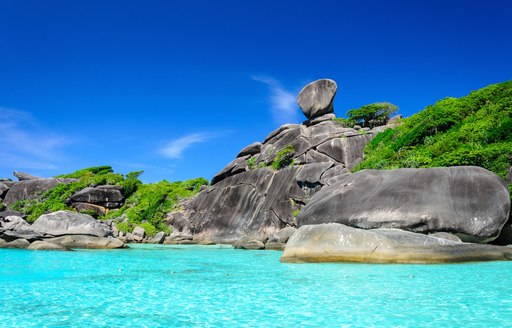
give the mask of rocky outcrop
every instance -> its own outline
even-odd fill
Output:
[[[201,192],[196,197],[181,204],[176,211],[168,214],[167,222],[177,230],[193,234],[195,238],[212,240],[219,243],[233,243],[241,239],[260,239],[264,236],[271,236],[285,227],[295,227],[297,223],[294,215],[308,202],[309,198],[325,186],[335,183],[363,159],[363,147],[373,138],[374,132],[364,129],[358,130],[346,127],[334,120],[332,103],[337,87],[333,80],[319,80],[305,87],[299,95],[298,101],[308,120],[302,124],[285,124],[269,134],[262,143],[256,142],[242,149],[234,160],[213,177],[211,185]],[[292,164],[287,167],[278,161],[286,156]]]
[[[362,262],[385,263],[438,263],[476,261],[507,260],[512,260],[512,248],[489,245],[463,243],[441,238],[395,229],[382,229],[366,230],[354,228],[335,223],[330,224],[310,225],[302,226],[289,240],[281,258],[282,262]]]
[[[26,173],[17,171],[14,171],[13,174],[19,181],[36,180],[43,179],[43,178]]]
[[[39,240],[43,238],[43,235],[34,231],[29,223],[22,218],[18,216],[8,216],[5,218],[0,218],[0,235],[3,239],[11,241],[18,239],[25,239],[29,241]]]
[[[44,236],[81,235],[86,235],[100,237],[112,236],[112,231],[109,226],[95,219],[89,215],[68,211],[59,211],[52,213],[43,215],[34,222],[31,227],[31,230]]]
[[[38,198],[47,191],[53,188],[62,183],[70,183],[78,180],[75,179],[50,178],[48,179],[36,179],[24,180],[13,184],[7,192],[3,202],[8,206],[12,205],[18,201],[23,200],[32,199],[36,199]]]
[[[509,216],[510,202],[508,187],[501,178],[491,172],[479,167],[447,167],[449,168],[402,169],[385,171],[369,170],[360,171],[350,175],[333,185],[324,188],[313,196],[310,201],[302,210],[297,219],[299,225],[305,225],[335,222],[362,229],[385,228],[397,228],[420,233],[448,232],[456,235],[464,241],[486,243],[496,238]]]
[[[122,192],[121,193],[122,187],[114,185],[101,185],[103,186],[91,187],[87,187],[72,195],[68,201],[73,207],[84,206],[83,204],[86,203],[102,207],[104,212],[106,208],[107,209],[111,209],[118,208],[123,204],[124,200]]]
[[[337,86],[334,80],[327,79],[320,79],[305,86],[300,92],[297,98],[297,101],[304,114],[309,120],[333,112],[333,103],[334,97],[337,91]]]

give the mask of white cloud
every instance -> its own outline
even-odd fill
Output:
[[[175,159],[181,158],[184,151],[189,148],[195,144],[202,143],[207,141],[214,137],[214,135],[207,133],[193,133],[177,139],[168,142],[166,146],[160,149],[160,153],[166,157],[171,158],[177,158]]]
[[[0,166],[13,169],[42,169],[46,170],[58,168],[55,164],[62,156],[61,152],[63,148],[70,143],[69,138],[59,135],[40,126],[36,119],[28,112],[16,110],[0,107],[0,155],[2,158]]]
[[[296,104],[296,100],[295,93],[286,90],[278,80],[265,76],[253,76],[252,79],[265,84],[270,88],[270,110],[275,122],[279,124],[294,123],[299,120],[299,115],[298,108]]]

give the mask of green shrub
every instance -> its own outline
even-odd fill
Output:
[[[293,159],[295,152],[294,147],[289,145],[278,152],[277,153],[273,161],[272,166],[274,169],[278,170],[291,165],[293,164]]]
[[[145,230],[146,235],[150,236],[151,237],[155,236],[159,231],[157,228],[150,223],[148,222],[143,222],[138,225],[141,227]]]
[[[136,191],[130,197],[126,199],[125,203],[119,210],[111,211],[104,217],[113,219],[124,214],[127,216],[130,223],[140,225],[145,221],[153,226],[156,230],[171,233],[164,221],[164,216],[174,208],[182,200],[197,194],[202,186],[208,184],[207,180],[202,178],[198,178],[182,182],[181,181],[175,182],[161,181],[157,183],[140,185]]]
[[[246,160],[247,166],[248,166],[250,170],[254,170],[255,169],[255,165],[256,157],[253,156]]]
[[[378,126],[385,125],[389,119],[389,116],[394,113],[398,110],[397,106],[390,103],[384,102],[379,102],[381,103],[376,103],[365,105],[359,108],[347,111],[348,119],[338,119],[337,122],[349,123],[346,125],[353,123],[352,126],[356,124],[363,127],[367,127],[372,128]]]
[[[126,222],[122,222],[116,223],[116,226],[119,231],[124,233],[125,234],[130,233],[132,232],[134,227],[129,223],[125,221]]]

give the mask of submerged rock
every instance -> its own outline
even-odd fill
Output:
[[[247,241],[242,241],[234,244],[234,247],[238,249],[254,250],[258,250],[265,249],[265,244],[262,242],[258,240],[245,240]]]
[[[107,237],[100,237],[88,235],[68,235],[64,236],[46,239],[45,241],[49,243],[55,244],[61,246],[65,248],[72,248],[95,249],[110,249],[123,248],[127,246],[120,240],[111,236]]]
[[[354,228],[335,223],[330,224],[308,225],[300,227],[288,242],[281,258],[282,262],[359,262],[382,263],[442,263],[476,261],[512,260],[512,248],[499,246],[463,243],[421,234],[395,229],[382,229],[366,230]]]
[[[67,248],[63,247],[63,246],[52,243],[45,241],[35,241],[29,245],[27,249],[32,250],[67,250]]]
[[[324,188],[313,196],[310,201],[301,211],[297,219],[299,225],[305,225],[336,222],[363,229],[384,228],[395,228],[422,233],[449,232],[456,235],[464,241],[486,243],[496,238],[509,216],[510,200],[507,186],[502,179],[493,173],[481,167],[458,167],[415,169],[401,169],[384,171],[370,170],[363,170],[347,176],[335,184]]]

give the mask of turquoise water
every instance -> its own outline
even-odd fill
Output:
[[[14,250],[0,250],[0,327],[7,327],[298,327],[512,327],[512,262],[496,262],[447,265],[298,264],[283,264],[279,262],[280,251],[246,251],[216,246],[155,246],[135,245],[134,249],[94,251],[56,252]]]

